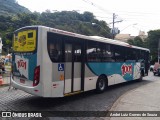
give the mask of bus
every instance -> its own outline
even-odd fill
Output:
[[[19,29],[14,32],[13,39],[13,47],[12,68],[12,72],[11,83],[13,87],[34,95],[44,97],[62,97],[72,95],[83,92],[91,90],[95,90],[99,93],[103,92],[108,86],[116,84],[133,80],[141,80],[143,76],[147,75],[149,66],[149,55],[150,51],[148,49],[131,45],[127,43],[116,40],[95,36],[87,36],[75,33],[57,29],[43,26],[27,26]]]

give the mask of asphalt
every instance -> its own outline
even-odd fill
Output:
[[[146,120],[160,120],[160,83],[160,77],[150,77],[151,81],[152,80],[154,81],[150,83],[134,89],[130,91],[127,92],[117,99],[117,101],[115,102],[110,110],[112,114],[110,114],[110,116],[112,115],[113,116],[109,118],[109,120]],[[149,76],[153,76],[151,72]],[[113,113],[117,113],[118,114],[113,114]],[[125,117],[122,115],[126,115]],[[138,116],[138,117],[136,116],[137,114]],[[158,115],[159,117],[157,117]],[[145,78],[144,79],[145,81]],[[108,117],[107,119],[108,120]]]
[[[108,117],[107,117],[103,119],[110,120],[160,120],[160,81],[160,77],[154,77],[152,73],[149,73],[149,76],[144,78],[144,80],[148,80],[153,81],[148,84],[143,85],[127,92],[118,98],[109,111],[112,113],[112,117]],[[2,75],[4,76],[3,79],[6,84],[4,85],[9,85],[10,81],[10,79],[9,74],[5,74],[6,76]],[[113,114],[113,113],[117,113],[118,114]],[[136,115],[139,115],[137,118]],[[126,115],[125,117],[122,115]],[[158,115],[159,117],[155,116]],[[111,114],[109,115],[111,116]]]

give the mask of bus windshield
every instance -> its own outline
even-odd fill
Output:
[[[35,50],[36,48],[36,30],[34,29],[26,29],[22,31],[19,31],[15,32],[13,42],[13,50],[16,52],[31,52]]]

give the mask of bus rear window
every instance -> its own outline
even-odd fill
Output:
[[[13,50],[16,52],[31,52],[35,50],[36,48],[36,30],[31,29],[27,29],[27,30],[20,31],[15,33],[14,35],[13,44]]]

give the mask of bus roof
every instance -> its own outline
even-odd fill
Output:
[[[22,29],[36,27],[46,28],[50,30],[49,31],[60,34],[71,36],[84,39],[96,41],[106,43],[112,44],[116,45],[123,46],[127,47],[132,48],[143,50],[150,52],[150,51],[149,49],[136,46],[131,45],[128,43],[117,40],[115,40],[111,39],[98,36],[88,36],[76,33],[66,31],[62,30],[49,27],[39,25],[37,26],[27,26],[20,29]],[[21,30],[19,29],[15,31]]]
[[[128,43],[117,40],[106,38],[98,36],[89,36],[93,38],[98,39],[98,41],[99,41],[107,43],[118,45],[132,48],[138,49],[145,50],[150,52],[150,50],[146,48],[135,46],[131,45]],[[103,41],[101,41],[101,40],[102,40]]]

